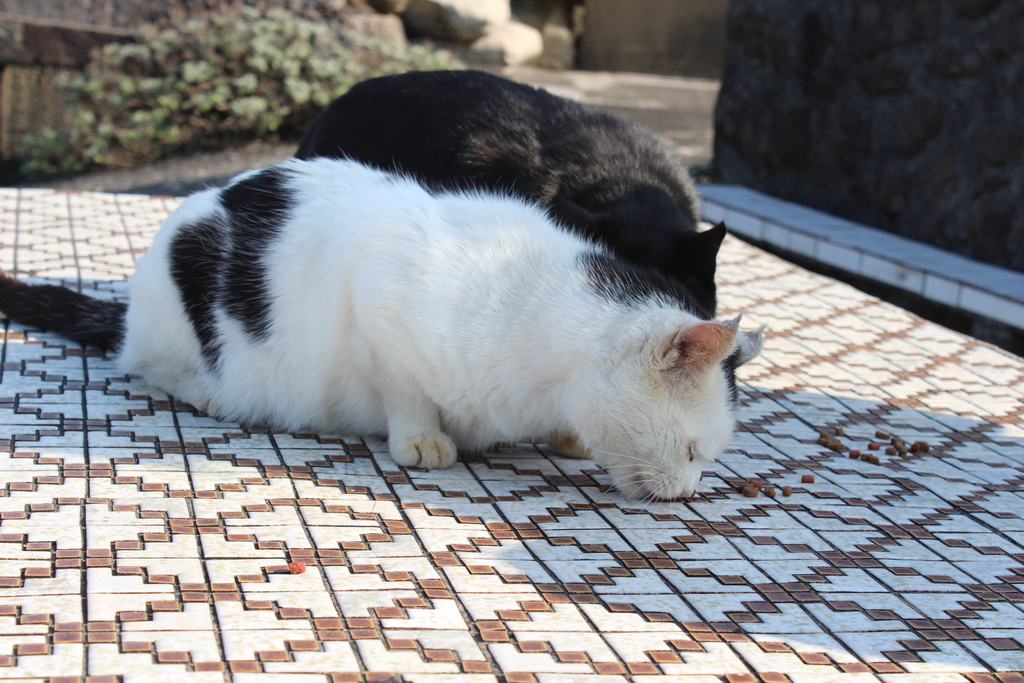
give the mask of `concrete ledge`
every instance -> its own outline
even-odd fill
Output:
[[[740,186],[722,185],[703,185],[698,187],[701,198],[701,214],[704,219],[713,222],[724,221],[731,232],[798,254],[844,271],[911,292],[931,301],[1024,330],[1024,274],[974,260],[904,237],[837,217]]]

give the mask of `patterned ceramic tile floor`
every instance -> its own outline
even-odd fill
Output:
[[[0,399],[0,679],[119,681],[393,681],[467,683],[661,681],[707,682],[1024,681],[1024,360],[952,332],[729,238],[720,259],[722,314],[744,311],[747,323],[770,325],[765,353],[741,371],[741,423],[732,445],[706,475],[694,501],[637,507],[606,487],[611,478],[592,463],[555,457],[543,445],[515,444],[465,458],[450,470],[424,471],[395,466],[378,440],[341,435],[284,434],[219,422],[117,371],[109,358],[20,325],[5,325]],[[123,281],[175,199],[0,189],[0,268],[104,296],[124,295]],[[746,497],[735,488],[752,477],[767,484],[758,497]],[[895,449],[889,436],[929,448]],[[819,444],[819,433],[841,433],[837,443]]]

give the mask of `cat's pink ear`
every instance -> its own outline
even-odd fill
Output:
[[[739,320],[726,322],[712,321],[697,322],[680,328],[665,345],[662,351],[661,361],[665,370],[679,370],[687,372],[701,372],[717,364],[733,350]]]

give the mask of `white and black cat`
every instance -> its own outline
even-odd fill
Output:
[[[677,282],[629,264],[556,225],[541,209],[521,199],[484,192],[430,192],[414,181],[344,160],[292,161],[241,175],[224,188],[191,195],[166,221],[131,279],[129,305],[98,301],[63,288],[32,286],[0,276],[0,309],[14,319],[53,330],[78,341],[115,347],[122,369],[218,417],[282,429],[387,434],[392,457],[401,465],[444,468],[456,460],[456,448],[477,449],[499,441],[545,438],[571,456],[592,456],[613,473],[626,496],[670,500],[694,492],[702,467],[718,455],[732,436],[736,398],[734,369],[761,351],[761,333],[739,331],[737,321],[706,321],[694,312],[694,301]]]
[[[652,267],[685,285],[705,316],[714,317],[716,306],[715,272],[717,252],[726,232],[724,225],[699,233],[697,200],[689,174],[649,130],[595,109],[486,72],[470,71],[411,72],[363,81],[329,105],[300,142],[296,157],[350,158],[381,169],[410,173],[431,187],[471,187],[511,191],[542,205],[564,225],[607,246],[613,253],[636,265]]]

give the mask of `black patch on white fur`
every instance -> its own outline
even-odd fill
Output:
[[[682,283],[651,268],[635,265],[617,257],[602,253],[592,252],[581,256],[584,271],[589,281],[602,296],[625,305],[635,305],[655,299],[678,305],[698,316],[702,315],[702,308]]]
[[[293,205],[292,194],[287,186],[288,172],[273,166],[228,187],[221,193],[220,202],[226,212],[230,230],[229,249],[225,256],[222,302],[227,313],[241,322],[247,334],[255,341],[265,339],[270,329],[270,298],[267,281],[267,267],[264,259],[269,244],[278,234],[289,217]]]
[[[736,369],[740,364],[740,351],[738,350],[720,362],[727,382],[729,400],[731,408],[735,411],[738,404],[739,398],[738,390],[735,377]]]
[[[202,355],[211,369],[216,369],[221,345],[217,337],[215,310],[219,302],[220,283],[218,274],[224,255],[225,232],[222,223],[216,219],[208,219],[181,228],[173,240],[170,249],[170,267],[172,278],[179,291],[183,306],[201,346]]]

